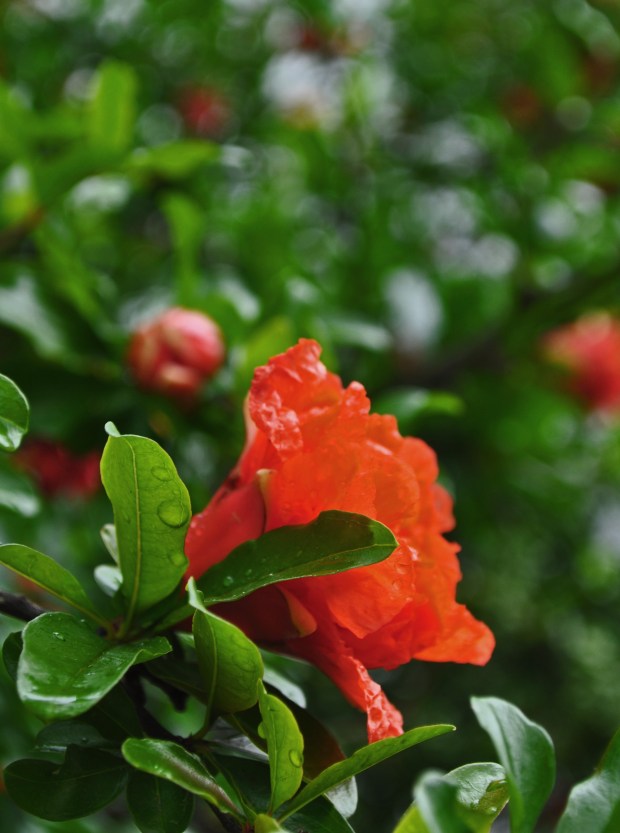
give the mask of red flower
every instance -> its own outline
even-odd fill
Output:
[[[225,350],[220,330],[211,318],[200,312],[181,308],[172,308],[138,328],[132,337],[127,358],[129,366],[136,380],[146,389],[157,391],[163,394],[188,399],[193,398],[204,381],[212,377],[224,361]]]
[[[223,132],[230,120],[230,107],[228,102],[216,88],[198,86],[184,90],[180,97],[178,107],[186,127],[195,134],[205,137],[218,137]]]
[[[612,413],[620,411],[620,322],[607,313],[597,313],[584,316],[577,321],[553,331],[546,336],[543,342],[543,348],[547,356],[553,361],[563,366],[568,372],[568,385],[571,392],[579,398],[591,409]]]
[[[93,451],[83,455],[76,455],[60,443],[45,439],[32,439],[27,441],[22,449],[13,456],[16,465],[33,477],[41,491],[48,497],[61,495],[86,498],[91,496],[101,487],[100,472],[100,464],[101,452]]]
[[[191,575],[200,576],[207,568],[225,558],[234,546],[281,525],[309,523],[323,510],[336,509],[365,514],[390,526],[400,545],[384,562],[339,574],[294,580],[264,588],[237,602],[219,605],[219,612],[242,627],[249,636],[266,645],[311,661],[328,675],[354,705],[367,712],[370,741],[402,733],[402,717],[371,678],[366,668],[394,668],[413,659],[486,664],[495,645],[491,631],[454,600],[456,585],[461,576],[456,556],[459,546],[445,540],[441,533],[453,527],[450,496],[435,482],[438,472],[434,453],[422,440],[400,437],[394,417],[368,414],[370,403],[361,384],[355,382],[347,387],[319,361],[320,347],[314,341],[304,340],[256,371],[249,395],[247,444],[237,466],[204,511],[193,518],[186,542]]]

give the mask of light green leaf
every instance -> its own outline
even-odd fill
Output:
[[[295,794],[301,783],[303,776],[303,738],[292,712],[280,699],[266,692],[263,685],[258,683],[258,701],[263,722],[259,728],[259,733],[266,739],[269,758],[271,790],[270,813]]]
[[[135,117],[136,78],[131,66],[115,61],[106,61],[100,66],[96,76],[94,94],[91,101],[88,127],[89,137],[93,144],[108,151],[122,153],[128,149],[132,141]]]
[[[290,804],[286,807],[286,813],[281,816],[283,820],[314,799],[374,765],[406,749],[454,730],[454,726],[446,724],[433,725],[415,728],[398,737],[384,739],[363,747],[355,752],[348,758],[329,767],[307,784]]]
[[[569,796],[567,805],[556,829],[556,833],[614,833],[620,829],[620,730],[614,736],[607,749],[593,776],[573,788]]]
[[[159,602],[175,589],[184,575],[187,563],[183,548],[191,513],[190,499],[186,488],[180,479],[170,457],[154,441],[138,436],[109,436],[102,459],[101,466],[103,484],[113,506],[119,554],[119,564],[123,578],[122,592],[127,602],[126,632],[135,615]]]
[[[29,424],[29,405],[25,396],[17,385],[5,375],[0,374],[0,449],[11,452],[17,450],[23,437],[27,433]]]
[[[174,742],[152,739],[136,739],[130,738],[123,744],[122,751],[125,758],[136,769],[167,780],[190,792],[203,798],[224,812],[240,818],[240,812],[220,786],[213,780],[201,760]]]
[[[170,781],[134,769],[130,772],[127,790],[127,802],[135,823],[142,833],[182,833],[187,829],[193,813],[194,801],[192,794]]]
[[[466,764],[450,772],[447,777],[453,780],[457,786],[457,800],[461,817],[465,820],[474,833],[489,833],[493,823],[508,801],[509,797],[508,786],[503,768],[498,764],[490,762]]]
[[[157,175],[172,180],[181,180],[191,175],[198,169],[220,158],[220,149],[217,145],[204,141],[196,141],[186,140],[135,151],[127,163],[127,170]]]
[[[54,821],[64,821],[89,815],[106,806],[123,790],[127,776],[127,767],[121,759],[109,753],[100,750],[70,747],[60,768],[56,762],[34,759],[19,760],[9,765],[4,772],[5,783],[10,796],[20,808],[35,816]]]
[[[0,459],[0,506],[23,517],[29,518],[38,514],[41,507],[40,500],[33,487],[31,481],[27,475],[3,465]]]
[[[113,644],[94,633],[88,625],[67,613],[44,613],[27,624],[23,631],[24,646],[18,664],[17,687],[20,698],[35,714],[45,720],[69,718],[84,713],[104,697],[120,680],[132,665],[151,660],[171,650],[170,644],[162,637],[125,644]]]
[[[335,511],[322,512],[313,522],[305,525],[281,527],[266,533],[257,539],[245,542],[235,549],[221,562],[210,568],[196,583],[209,604],[238,599],[265,585],[301,577],[336,573],[382,561],[392,553],[397,544],[395,537],[387,527],[362,515]]]
[[[261,813],[256,816],[254,820],[254,829],[255,833],[286,833],[285,828],[281,827],[279,823],[271,816]]]
[[[190,579],[189,587],[191,604],[196,608],[193,619],[193,631],[198,664],[204,686],[209,693],[208,710],[212,708],[219,712],[233,713],[251,708],[258,699],[257,686],[263,675],[263,662],[258,648],[240,629],[207,611],[202,604],[200,591],[196,591],[194,579]]]
[[[0,546],[0,564],[32,582],[61,600],[77,609],[84,615],[108,629],[109,624],[103,617],[98,614],[90,600],[76,578],[67,570],[52,558],[24,545],[18,544],[6,544]]]
[[[512,833],[532,833],[539,815],[553,787],[555,780],[555,756],[552,741],[544,729],[531,721],[515,706],[497,698],[472,698],[471,703],[478,722],[490,736],[505,772],[509,788],[511,828]]]

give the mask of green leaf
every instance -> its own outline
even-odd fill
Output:
[[[96,729],[104,738],[117,743],[124,741],[128,737],[142,737],[144,733],[133,702],[122,685],[117,685],[102,699],[92,708],[81,716],[80,719]]]
[[[189,495],[170,458],[157,443],[138,435],[109,436],[102,458],[101,467],[103,484],[113,506],[119,554],[119,564],[123,578],[122,591],[127,603],[126,633],[135,615],[162,600],[176,588],[185,573],[187,561],[183,551],[184,541],[191,514]]]
[[[45,726],[38,734],[36,738],[36,747],[39,751],[52,753],[63,752],[70,746],[85,748],[99,748],[107,746],[114,747],[113,743],[106,740],[94,726],[77,719],[56,721]]]
[[[99,68],[95,81],[95,90],[90,106],[90,116],[88,126],[89,138],[94,145],[107,151],[122,153],[128,149],[132,141],[135,116],[136,77],[130,66],[115,61],[106,61]]]
[[[421,818],[426,826],[428,833],[471,833],[470,829],[459,817],[457,807],[457,784],[450,779],[430,772],[420,780],[415,791],[415,801]],[[406,833],[406,828],[400,833]],[[415,826],[410,830],[415,831]]]
[[[620,730],[612,739],[594,775],[573,788],[569,796],[566,808],[557,826],[556,833],[613,833],[620,829]]]
[[[0,460],[0,506],[23,517],[29,518],[38,514],[41,507],[41,502],[33,487],[30,478],[25,474],[1,465],[4,461]]]
[[[263,722],[259,728],[259,734],[266,739],[269,758],[271,788],[270,813],[295,794],[301,783],[303,776],[303,738],[292,712],[280,699],[266,692],[263,685],[258,683],[258,701]]]
[[[3,661],[7,672],[13,681],[16,681],[18,663],[21,652],[23,648],[23,640],[21,631],[17,631],[9,634],[3,643],[2,652]]]
[[[555,756],[552,741],[544,729],[531,721],[515,706],[497,698],[472,698],[471,703],[478,722],[490,736],[506,774],[509,789],[511,828],[512,833],[531,833],[555,782]]]
[[[103,617],[98,614],[90,600],[76,578],[67,570],[52,558],[24,545],[18,544],[6,544],[0,546],[0,564],[31,581],[44,590],[77,609],[84,615],[108,629],[109,624]]]
[[[196,203],[181,193],[172,193],[167,195],[163,201],[163,211],[170,227],[175,258],[176,302],[180,305],[192,306],[196,298],[196,288],[200,280],[199,254],[204,238],[206,219],[203,209]]]
[[[387,527],[363,515],[334,511],[323,512],[312,522],[305,525],[281,527],[266,533],[257,539],[245,542],[235,549],[221,562],[210,568],[197,582],[199,589],[204,592],[206,601],[210,604],[238,599],[265,585],[301,577],[332,574],[382,561],[390,555],[397,545],[395,537]]]
[[[16,804],[24,810],[38,817],[54,821],[63,821],[90,815],[110,803],[124,788],[127,775],[127,768],[123,761],[114,755],[98,750],[69,747],[64,762],[60,767],[55,762],[33,759],[19,760],[9,765],[4,772],[7,791]]]
[[[149,672],[158,679],[194,697],[205,704],[209,703],[210,691],[206,686],[196,664],[170,654],[166,656],[149,663],[148,668]]]
[[[17,450],[23,437],[27,433],[29,424],[29,405],[25,396],[16,384],[11,379],[0,373],[0,449],[11,452]]]
[[[384,739],[363,747],[355,752],[348,758],[329,767],[308,784],[304,788],[286,808],[286,812],[281,818],[286,818],[317,797],[330,790],[352,777],[402,751],[427,740],[434,738],[454,730],[454,726],[446,724],[433,725],[415,728],[398,737]]]
[[[200,592],[196,589],[194,579],[190,579],[188,587],[191,603],[196,610],[193,619],[193,631],[199,669],[205,689],[209,692],[208,709],[214,708],[218,712],[232,713],[249,709],[256,703],[258,698],[257,687],[264,671],[262,658],[257,647],[240,629],[209,612],[204,608]]]
[[[416,800],[402,817],[393,833],[489,833],[493,822],[508,801],[508,791],[503,768],[495,763],[466,764],[442,777],[432,773],[427,774],[416,787]]]
[[[490,762],[466,764],[450,772],[447,777],[453,780],[457,785],[457,798],[460,814],[474,833],[489,833],[493,823],[508,801],[509,797],[508,786],[503,768],[498,764]]]
[[[188,791],[205,799],[222,811],[239,818],[239,811],[224,791],[213,779],[200,759],[174,742],[152,739],[134,739],[130,738],[122,745],[122,751],[125,758],[133,767],[147,773],[167,780]]]
[[[183,833],[189,825],[193,813],[194,803],[193,795],[170,781],[132,769],[130,774],[127,789],[127,797],[128,805],[136,825],[142,833]]]
[[[281,827],[277,821],[271,816],[261,813],[256,816],[254,820],[254,829],[255,833],[280,833],[282,830],[285,833],[285,828]]]
[[[120,680],[132,665],[151,660],[171,650],[169,643],[162,637],[131,643],[114,645],[97,635],[84,623],[65,613],[46,613],[27,624],[23,631],[24,647],[18,664],[17,687],[20,698],[38,716],[45,720],[74,717],[86,711],[105,696]]]
[[[185,140],[163,145],[148,149],[140,149],[134,152],[127,164],[127,170],[157,175],[170,180],[182,180],[188,177],[201,167],[218,159],[220,155],[220,148],[215,144],[204,141]]]

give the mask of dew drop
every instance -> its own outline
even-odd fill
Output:
[[[156,466],[151,468],[151,472],[152,476],[163,482],[171,481],[172,477],[171,473],[164,467],[160,466]]]
[[[179,567],[184,566],[186,562],[186,558],[183,553],[179,552],[175,552],[169,555],[169,559],[172,564]]]
[[[222,583],[225,587],[229,587],[233,585],[234,581],[234,577],[230,575],[223,577]]]
[[[244,571],[244,575],[246,578],[250,578],[253,574],[253,570],[252,568],[248,568]]]
[[[295,750],[289,750],[289,759],[292,765],[296,767],[302,767],[302,759],[300,754]]]
[[[157,513],[162,522],[168,526],[175,528],[181,527],[188,520],[188,511],[178,500],[173,499],[164,501],[158,506]]]
[[[65,636],[58,632],[53,632],[52,634],[53,638],[54,638],[60,641],[65,641]]]

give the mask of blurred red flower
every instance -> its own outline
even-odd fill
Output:
[[[565,368],[568,373],[568,389],[591,409],[612,413],[620,411],[620,322],[607,313],[602,312],[587,315],[572,323],[551,332],[543,339],[543,350],[548,358]]]
[[[179,98],[178,109],[188,130],[196,135],[214,138],[220,136],[225,129],[230,120],[230,106],[227,100],[218,89],[206,86],[197,86],[184,89]]]
[[[27,441],[22,448],[13,457],[16,466],[31,475],[42,492],[49,497],[62,496],[86,498],[91,496],[101,487],[100,468],[101,451],[92,451],[83,455],[76,455],[63,445],[50,440],[33,438]]]
[[[213,564],[222,560],[236,545],[282,525],[310,523],[322,510],[335,509],[365,514],[389,526],[400,543],[394,554],[381,563],[334,575],[293,580],[261,589],[242,600],[218,606],[218,612],[239,625],[249,636],[267,646],[308,660],[327,673],[353,705],[367,712],[368,737],[372,741],[402,733],[402,717],[369,674],[367,668],[394,668],[413,659],[486,664],[495,645],[492,632],[455,601],[456,585],[461,576],[456,556],[459,546],[445,540],[442,533],[453,527],[450,496],[435,482],[438,474],[434,452],[421,440],[400,437],[394,417],[369,414],[370,404],[363,387],[355,381],[345,389],[339,377],[327,371],[319,360],[320,346],[311,340],[304,340],[256,370],[248,399],[247,442],[237,466],[203,512],[193,518],[186,542],[190,575],[199,576]]]
[[[127,356],[128,364],[135,378],[143,388],[183,399],[191,400],[204,382],[217,372],[225,358],[225,349],[220,329],[211,318],[201,312],[180,308],[171,308],[140,327],[133,333]]]

